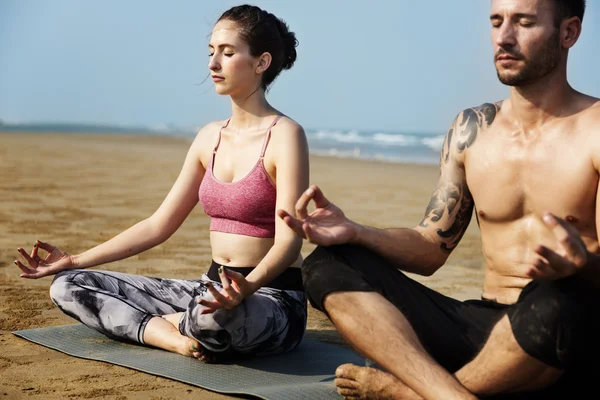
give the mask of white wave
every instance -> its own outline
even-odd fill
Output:
[[[362,136],[359,132],[354,130],[346,132],[342,131],[328,130],[319,130],[308,134],[308,136],[314,139],[323,140],[329,140],[338,142],[343,143],[367,143],[371,140],[368,137]]]
[[[413,136],[398,134],[376,133],[373,136],[373,140],[377,142],[381,142],[390,145],[408,146],[415,145],[419,145],[419,140],[417,137]]]
[[[441,151],[445,138],[444,134],[436,137],[429,138],[425,138],[421,139],[422,144],[423,144],[431,149],[435,151]]]

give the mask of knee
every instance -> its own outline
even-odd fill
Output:
[[[313,271],[315,266],[325,261],[335,259],[334,255],[330,247],[318,246],[303,260],[302,268],[304,275]]]
[[[63,301],[70,291],[71,282],[73,275],[73,271],[62,271],[56,274],[50,286],[49,293],[51,299],[55,304],[59,305]]]
[[[305,288],[308,292],[316,284],[322,285],[325,282],[339,274],[337,271],[345,266],[344,263],[340,262],[336,253],[342,248],[348,247],[344,245],[339,246],[332,246],[328,247],[320,246],[316,247],[314,251],[304,260],[302,267],[302,277]]]
[[[555,280],[551,281],[542,281],[536,282],[530,290],[525,292],[517,304],[516,311],[517,316],[529,320],[531,324],[535,320],[540,327],[547,326],[552,326],[559,322],[563,323],[567,321],[574,323],[578,319],[580,308],[578,306],[576,298],[570,289],[569,283],[562,280]]]
[[[374,265],[371,254],[364,249],[357,246],[347,245],[325,247],[318,246],[305,260],[302,267],[302,278],[307,297],[311,305],[318,310],[325,311],[323,302],[326,297],[335,292],[359,292],[364,291],[369,292],[374,290],[372,283],[365,278],[365,267]]]
[[[516,306],[509,311],[509,317],[514,336],[525,352],[546,364],[562,370],[580,357],[581,346],[589,336],[589,321],[594,317],[586,314],[591,310],[579,302],[578,289],[573,285],[571,280],[564,280],[534,282],[533,286],[525,289]]]
[[[232,310],[228,310],[223,308],[210,313],[202,313],[207,309],[205,306],[196,303],[193,299],[186,311],[181,316],[179,322],[179,329],[182,334],[199,339],[208,332],[219,331],[224,328],[218,323],[226,321],[231,318]]]
[[[335,271],[338,269],[339,263],[335,262],[335,256],[329,247],[318,246],[304,261],[301,269],[304,288],[309,299],[321,296],[315,292],[320,292],[329,284],[336,280],[331,275],[336,275]]]
[[[200,305],[189,308],[181,317],[179,321],[179,331],[182,335],[190,337],[195,339],[204,347],[210,351],[217,352],[222,352],[228,350],[231,345],[231,337],[221,324],[225,321],[230,318],[230,310],[221,309],[209,314],[200,314],[204,307]]]

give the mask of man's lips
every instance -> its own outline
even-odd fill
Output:
[[[513,60],[511,61],[519,60],[519,58],[518,57],[507,54],[503,54],[496,56],[496,61],[504,61]]]

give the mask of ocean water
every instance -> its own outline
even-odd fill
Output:
[[[321,155],[386,161],[438,165],[441,148],[443,144],[444,135],[439,133],[414,133],[349,130],[305,129],[311,153]],[[37,132],[102,133],[111,134],[118,133],[163,135],[193,138],[198,129],[192,128],[180,128],[173,126],[166,126],[158,128],[151,128],[142,126],[132,127],[61,123],[13,124],[0,124],[0,131]]]
[[[345,130],[306,130],[310,151],[314,154],[342,157],[377,160],[392,162],[402,162],[435,165],[439,163],[440,152],[444,141],[444,135],[437,133],[411,133]]]

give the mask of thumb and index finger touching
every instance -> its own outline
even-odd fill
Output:
[[[295,205],[295,215],[292,215],[285,210],[281,209],[277,210],[277,215],[293,230],[301,237],[306,238],[306,235],[303,228],[305,219],[309,216],[308,209],[311,200],[314,201],[316,208],[325,208],[331,204],[317,185],[312,185],[302,193]]]
[[[325,208],[331,204],[327,198],[324,195],[321,189],[316,185],[312,185],[303,192],[297,201],[295,205],[296,218],[302,220],[308,217],[308,207],[311,200],[315,202],[315,206],[318,208]],[[286,217],[291,215],[284,210],[278,210],[278,215],[282,218]]]
[[[58,248],[48,243],[37,240],[36,242],[36,246],[34,246],[34,250],[38,248],[42,248],[40,249],[47,251],[45,252],[51,253]]]

